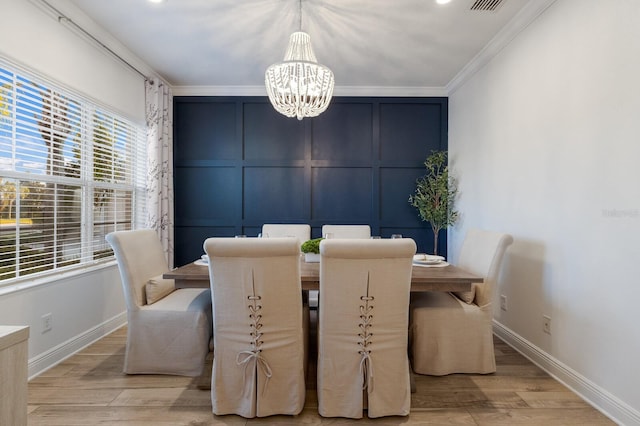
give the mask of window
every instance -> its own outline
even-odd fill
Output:
[[[41,81],[0,61],[0,286],[26,276],[93,264],[114,257],[105,237],[106,233],[116,230],[133,229],[142,220],[145,210],[146,145],[144,128],[72,92]]]

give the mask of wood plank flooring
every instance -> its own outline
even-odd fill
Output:
[[[315,390],[308,389],[304,412],[297,416],[276,416],[259,419],[247,419],[237,416],[216,416],[211,413],[210,391],[198,389],[198,378],[152,375],[139,375],[129,376],[122,373],[126,335],[126,328],[122,328],[107,336],[31,381],[28,387],[28,425],[64,426],[93,425],[187,425],[192,426],[269,424],[339,425],[357,423],[373,423],[381,425],[472,425],[478,426],[523,425],[613,425],[614,423],[497,338],[495,340],[497,373],[489,375],[453,375],[438,377],[416,375],[416,393],[412,395],[411,416],[355,420],[319,417]],[[315,374],[315,369],[310,367],[310,375]],[[313,387],[314,379],[308,382]]]

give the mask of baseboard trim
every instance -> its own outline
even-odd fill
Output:
[[[126,312],[123,312],[83,333],[72,338],[58,345],[53,348],[30,359],[28,363],[28,372],[29,380],[39,375],[58,364],[79,351],[110,333],[126,324],[127,320]]]
[[[623,425],[633,425],[640,426],[640,413],[636,410],[607,391],[572,369],[499,322],[494,319],[493,324],[494,334],[553,377],[566,386],[603,414],[618,424]]]

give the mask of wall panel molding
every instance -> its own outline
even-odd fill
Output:
[[[263,223],[306,223],[312,226],[312,237],[319,237],[322,224],[370,224],[373,234],[387,237],[396,232],[415,239],[421,251],[432,251],[432,231],[407,201],[415,188],[415,180],[424,174],[424,160],[432,150],[447,150],[448,99],[441,97],[334,97],[328,110],[318,117],[300,121],[282,116],[273,109],[266,97],[246,97],[174,96],[174,173],[175,195],[175,265],[185,264],[201,256],[203,239],[214,236],[257,235]],[[446,252],[446,235],[439,250]]]

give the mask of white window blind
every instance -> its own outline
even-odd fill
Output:
[[[106,234],[115,230],[133,229],[141,222],[145,211],[146,144],[145,129],[88,99],[21,71],[0,60],[0,286],[28,276],[92,264],[98,261],[112,258],[113,254],[105,239]]]

